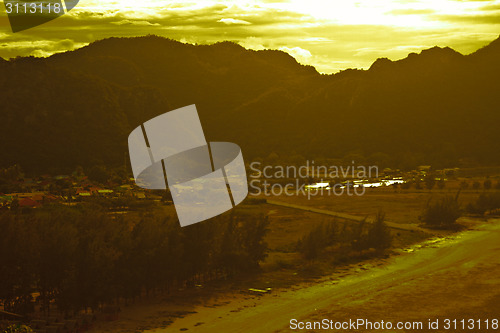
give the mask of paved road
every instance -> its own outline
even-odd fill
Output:
[[[326,319],[343,320],[365,318],[373,322],[379,320],[395,322],[400,321],[420,321],[427,324],[428,319],[439,319],[441,326],[445,318],[458,319],[500,319],[500,220],[495,220],[436,243],[418,249],[410,253],[404,252],[400,255],[389,258],[388,262],[367,270],[359,269],[351,274],[339,274],[326,281],[253,299],[241,299],[215,308],[199,306],[195,313],[177,320],[169,327],[154,332],[177,332],[186,330],[190,332],[245,333],[290,332],[289,323],[292,318],[305,321]],[[460,332],[464,330],[440,331],[424,330],[401,330],[396,332]],[[389,332],[384,330],[357,330],[352,332]],[[466,332],[495,332],[475,329]]]

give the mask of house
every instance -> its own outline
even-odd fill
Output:
[[[421,165],[423,166],[418,166],[418,170],[420,174],[424,176],[430,172],[431,166],[427,165]]]
[[[34,208],[41,206],[41,203],[32,199],[28,197],[26,197],[19,200],[19,207]]]
[[[114,191],[109,189],[101,189],[97,190],[97,192],[99,195],[110,195],[114,193]]]

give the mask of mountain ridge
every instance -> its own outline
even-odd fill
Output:
[[[384,164],[402,167],[431,163],[437,166],[453,166],[466,163],[500,164],[497,143],[500,138],[495,124],[500,120],[496,107],[495,96],[499,86],[500,62],[496,56],[500,38],[470,55],[463,55],[449,48],[431,48],[396,61],[377,59],[368,70],[347,70],[331,75],[320,74],[311,66],[302,65],[285,52],[273,50],[253,51],[231,42],[202,45],[186,44],[156,36],[113,38],[99,41],[80,49],[44,58],[19,58],[0,63],[0,94],[5,112],[0,115],[0,146],[3,152],[2,166],[18,163],[28,170],[38,171],[71,169],[78,165],[86,167],[97,164],[122,165],[127,152],[126,141],[129,131],[152,117],[185,105],[196,104],[207,136],[212,141],[218,140],[236,142],[242,146],[245,156],[252,159],[276,153],[284,159],[295,155],[310,158],[361,156],[363,161],[376,163],[372,156],[385,156]]]

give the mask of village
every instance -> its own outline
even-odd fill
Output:
[[[95,180],[91,180],[88,176],[82,174],[60,175],[53,176],[46,174],[36,177],[26,177],[20,173],[13,177],[2,177],[0,185],[0,209],[32,209],[39,208],[46,205],[57,203],[72,206],[84,201],[102,198],[114,200],[119,199],[127,199],[127,202],[134,201],[138,201],[147,199],[160,201],[162,196],[157,194],[152,191],[146,191],[136,186],[133,178],[107,180],[101,183]],[[7,170],[3,170],[3,175],[9,174]]]
[[[172,203],[169,193],[164,191],[145,190],[137,186],[133,178],[125,176],[119,177],[89,177],[79,170],[69,175],[54,175],[45,174],[35,177],[28,177],[19,171],[18,165],[0,171],[0,209],[34,209],[55,203],[72,206],[82,202],[102,199],[103,204],[114,210],[126,210],[142,201],[150,204],[156,202]],[[416,189],[432,187],[444,188],[444,182],[450,179],[456,179],[459,172],[459,168],[432,170],[431,166],[420,166],[416,169],[409,171],[386,168],[378,172],[376,178],[364,179],[351,178],[341,179],[327,179],[328,175],[315,174],[302,180],[306,183],[307,190],[330,185],[338,181],[344,184],[351,182],[354,186],[377,187],[399,186],[403,189],[408,188],[413,184]],[[270,179],[271,182],[281,180],[275,179]],[[250,175],[251,179],[256,175]]]

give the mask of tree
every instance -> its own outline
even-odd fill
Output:
[[[267,244],[264,240],[264,236],[267,234],[269,223],[268,217],[262,214],[256,218],[252,216],[247,216],[245,221],[242,226],[243,230],[243,246],[247,252],[250,259],[256,266],[260,260],[266,259],[267,253]]]
[[[310,260],[315,259],[319,254],[323,246],[322,242],[323,238],[322,227],[317,227],[311,231],[311,232],[301,239],[300,244],[300,251],[303,255],[305,259]]]
[[[322,223],[313,229],[298,242],[298,247],[299,251],[305,259],[310,260],[317,258],[320,254],[323,249],[334,244],[337,241],[335,225],[331,223]]]
[[[138,296],[143,292],[158,291],[188,285],[238,272],[246,272],[259,267],[259,261],[265,258],[267,249],[264,237],[269,223],[265,215],[257,216],[234,211],[182,229],[178,221],[156,211],[154,215],[144,211],[140,215],[111,217],[100,205],[89,202],[75,207],[59,206],[46,206],[27,214],[8,211],[0,211],[0,302],[7,311],[25,314],[32,311],[31,293],[40,291],[40,299],[45,313],[50,312],[52,303],[67,311],[90,308],[95,309],[104,304],[110,304],[121,298],[129,299]]]
[[[20,206],[19,203],[19,199],[16,197],[14,197],[10,205],[10,210],[16,212],[14,211],[18,211]]]
[[[76,166],[75,170],[73,171],[72,176],[78,179],[80,179],[85,176],[84,172],[83,167],[79,166]]]
[[[494,192],[490,193],[486,192],[485,193],[481,193],[479,197],[475,203],[469,203],[466,208],[468,213],[475,214],[484,215],[487,211],[491,210],[495,210],[500,208],[500,192]]]
[[[109,174],[105,167],[96,165],[89,170],[88,175],[89,179],[97,182],[102,184],[107,182],[109,178]]]
[[[459,204],[456,197],[447,196],[436,202],[432,203],[429,201],[420,218],[422,222],[429,226],[440,227],[445,227],[443,228],[451,227],[461,215]]]
[[[378,212],[374,222],[371,226],[368,232],[366,241],[368,248],[373,248],[379,251],[381,251],[390,247],[392,242],[392,237],[389,229],[385,223],[385,213],[381,212]]]
[[[424,180],[426,188],[431,191],[435,184],[435,180],[434,176],[429,174],[429,175],[426,176]]]
[[[1,281],[0,286],[0,303],[2,303],[5,311],[23,314],[30,312],[25,305],[31,301],[31,294],[36,281],[34,271],[37,263],[36,236],[31,224],[24,219],[22,214],[7,212],[0,212],[0,277]]]
[[[373,223],[369,224],[364,220],[358,225],[354,232],[353,237],[352,245],[353,249],[359,251],[371,249],[375,249],[376,251],[380,252],[390,247],[392,242],[392,236],[389,229],[385,223],[385,213],[381,212],[378,212]],[[362,231],[367,228],[368,229],[367,233]]]
[[[48,210],[36,215],[33,226],[36,231],[38,252],[36,274],[38,277],[38,287],[43,301],[44,311],[50,312],[50,305],[51,301],[55,300],[59,301],[60,292],[65,289],[65,284],[71,279],[70,275],[74,272],[73,267],[74,252],[77,244],[77,231],[73,222],[74,214],[70,211],[60,209],[58,210]]]
[[[280,159],[279,155],[275,152],[271,152],[266,158],[264,162],[269,165],[278,165]]]

